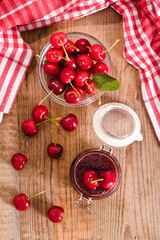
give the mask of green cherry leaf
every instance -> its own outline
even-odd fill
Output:
[[[94,83],[94,84],[98,90],[99,89],[101,91],[113,91],[119,89],[120,85],[119,81],[105,73],[99,73],[94,75],[93,75],[92,79]]]

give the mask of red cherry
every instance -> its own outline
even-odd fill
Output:
[[[64,92],[65,88],[65,85],[61,82],[59,78],[53,78],[49,80],[47,86],[48,84],[48,88],[51,90],[53,90],[53,92],[55,95],[59,95]]]
[[[59,74],[60,74],[60,69],[61,71],[60,65],[57,63],[51,63],[49,62],[44,65],[43,69],[45,73],[51,76],[55,76]]]
[[[76,77],[74,81],[75,86],[80,87],[84,86],[86,81],[89,81],[89,76],[90,76],[89,72],[80,70],[79,72],[78,70]]]
[[[16,195],[13,201],[13,203],[16,209],[20,211],[23,211],[27,210],[30,206],[30,201],[27,200],[27,196],[23,193],[20,193],[22,194],[18,194],[17,197]]]
[[[90,188],[91,189],[95,189],[99,184],[97,180],[96,182],[95,180],[99,179],[98,178],[98,177],[97,173],[93,170],[88,170],[84,172],[83,177],[83,181],[86,187]],[[95,182],[93,182],[94,180]]]
[[[103,47],[102,46],[98,44],[95,44],[91,46],[89,52],[90,57],[94,60],[99,62],[104,60],[106,56],[106,53],[102,53],[105,51]]]
[[[17,153],[13,155],[11,161],[14,168],[19,171],[20,169],[21,171],[24,167],[24,164],[28,163],[26,162],[28,161],[26,156],[20,153]]]
[[[63,150],[63,148],[60,144],[50,143],[47,148],[47,151],[50,158],[58,159],[62,156]]]
[[[91,81],[86,84],[88,85],[85,85],[85,89],[86,93],[91,94],[96,94],[97,93],[96,90],[98,91],[96,87],[95,86],[93,81]]]
[[[65,33],[61,32],[57,32],[53,34],[52,34],[50,38],[50,43],[56,48],[61,48],[63,43],[64,46],[67,42],[68,40],[68,39],[67,35]]]
[[[28,209],[30,206],[30,201],[29,201],[30,199],[43,193],[46,192],[45,190],[41,192],[27,198],[26,194],[23,193],[16,195],[14,199],[13,198],[13,203],[16,209],[20,211],[24,211]]]
[[[58,206],[54,206],[50,207],[47,214],[49,219],[51,219],[49,220],[55,223],[61,222],[64,218],[65,221],[68,229],[69,229],[69,225],[67,220],[64,216],[64,209]]]
[[[65,60],[63,64],[64,64],[64,67],[68,67],[73,69],[76,70],[77,70],[76,56],[72,55],[69,56],[70,61]]]
[[[50,48],[46,53],[46,58],[49,62],[56,63],[60,62],[61,61],[63,57],[63,53],[62,49],[52,48]]]
[[[33,119],[37,122],[44,122],[42,121],[46,120],[45,116],[48,116],[48,109],[43,105],[39,105],[35,107],[32,112]]]
[[[93,73],[95,74],[100,73],[104,73],[108,74],[108,67],[105,63],[101,62],[97,62],[95,66],[94,67]]]
[[[79,67],[83,70],[88,70],[92,67],[93,63],[92,59],[87,55],[85,54],[81,54],[83,55],[79,55],[77,59],[77,63]]]
[[[75,79],[76,75],[75,71],[71,68],[67,67],[65,68],[61,71],[60,78],[62,82],[62,83],[66,84],[70,82]]]
[[[76,92],[74,89],[71,88],[67,90],[64,94],[64,98],[66,101],[66,102],[70,103],[75,104],[79,102],[81,100],[82,96],[81,94]]]
[[[34,120],[33,119],[30,119],[26,120],[24,123],[23,121],[22,128],[22,129],[25,135],[29,136],[33,136],[38,133],[39,130],[38,129]]]
[[[82,96],[85,92],[85,89],[81,87],[75,87],[75,88]]]
[[[71,131],[72,131],[77,128],[78,124],[78,120],[76,116],[73,114],[68,114],[66,117],[62,118],[60,124],[61,122],[61,125],[65,130],[70,132]]]
[[[74,42],[69,39],[68,39],[67,43],[64,45],[66,50],[69,55],[73,54],[75,52],[76,48],[75,44],[74,43]]]
[[[78,39],[75,44],[78,49],[79,49],[79,53],[82,54],[87,54],[89,50],[87,47],[87,46],[90,47],[91,45],[87,39]]]
[[[114,172],[109,170],[105,170],[103,171],[99,174],[99,178],[104,179],[104,181],[101,181],[100,184],[101,186],[108,189],[113,188],[116,183],[116,177]]]

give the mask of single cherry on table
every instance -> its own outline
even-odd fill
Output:
[[[47,214],[49,219],[49,220],[55,223],[59,223],[60,222],[64,219],[66,223],[68,229],[69,229],[69,225],[67,220],[64,215],[64,209],[62,207],[58,206],[54,206],[50,207]]]
[[[29,136],[33,136],[37,134],[39,130],[38,129],[37,125],[36,127],[36,123],[33,119],[29,119],[25,121],[24,121],[22,125],[22,129],[25,135]]]
[[[37,122],[42,122],[47,119],[46,118],[48,115],[48,109],[43,105],[39,105],[35,107],[32,112],[33,119]]]
[[[28,209],[29,209],[30,205],[30,201],[29,201],[30,199],[46,192],[45,190],[43,191],[42,191],[36,194],[29,197],[25,196],[27,195],[23,193],[16,195],[14,199],[13,198],[13,203],[15,207],[18,211],[24,211]]]
[[[76,129],[78,125],[78,121],[77,117],[73,114],[69,113],[71,114],[69,114],[63,118],[62,118],[60,122],[62,127],[67,131],[69,131],[69,132],[74,130]]]
[[[47,152],[49,157],[52,159],[55,158],[53,159],[58,159],[62,156],[63,152],[63,148],[62,145],[56,143],[55,137],[52,130],[51,131],[52,135],[54,140],[53,143],[50,143],[47,148]]]

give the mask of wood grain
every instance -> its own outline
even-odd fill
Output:
[[[113,67],[113,76],[120,80],[121,87],[118,91],[104,94],[102,98],[102,103],[119,102],[126,104],[136,111],[140,119],[142,126],[142,133],[144,138],[142,142],[136,142],[122,149],[113,149],[113,153],[120,162],[122,170],[122,177],[121,184],[117,191],[113,195],[106,199],[94,201],[90,212],[86,212],[74,207],[74,202],[78,194],[71,184],[69,173],[71,164],[76,155],[86,149],[98,147],[101,145],[93,130],[92,123],[93,115],[97,108],[97,102],[86,107],[78,108],[64,108],[69,112],[75,113],[79,120],[79,126],[76,131],[69,133],[49,123],[41,126],[38,134],[32,138],[24,136],[21,130],[21,125],[23,121],[31,117],[31,113],[33,108],[45,95],[37,79],[36,64],[35,56],[24,79],[10,115],[4,117],[3,123],[0,126],[1,137],[0,140],[0,158],[1,168],[0,180],[1,184],[0,189],[0,213],[1,217],[0,234],[0,239],[11,240],[50,240],[54,239],[59,240],[115,240],[160,240],[160,210],[159,206],[160,202],[160,148],[152,126],[141,97],[140,82],[138,73],[132,66],[128,64],[123,56],[123,24],[122,17],[110,8],[104,10],[86,17],[73,21],[58,24],[38,30],[22,33],[22,37],[32,48],[34,52],[34,56],[39,53],[44,46],[49,40],[51,34],[56,31],[62,31],[66,32],[75,31],[80,31],[93,35],[105,44],[106,47],[111,46],[115,39],[121,38],[120,44],[119,42],[110,53]],[[12,205],[12,200],[18,192],[24,192],[29,196],[46,188],[46,193],[32,200],[30,210],[20,213],[16,211]],[[43,175],[25,169],[18,173],[12,167],[10,163],[11,156],[16,152],[21,152],[27,155],[29,165],[45,171]],[[59,224],[54,224],[47,219],[46,214],[49,207],[54,204],[64,207],[65,215],[69,222],[71,230],[67,230],[64,222]],[[57,141],[63,145],[64,149],[64,153],[61,159],[51,161],[47,155],[46,149],[52,138],[50,132],[52,127]],[[57,103],[46,100],[45,103],[49,110],[51,117],[55,117],[62,116],[62,112]]]

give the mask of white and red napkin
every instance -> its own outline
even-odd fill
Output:
[[[123,16],[124,26],[124,53],[127,61],[137,69],[139,73],[141,84],[142,97],[159,141],[160,141],[160,43],[160,4],[159,0],[89,0],[4,0],[0,1],[0,123],[2,120],[4,113],[9,113],[10,111],[19,88],[31,61],[33,53],[31,48],[22,40],[20,33],[23,31],[32,30],[53,24],[59,22],[70,20],[85,16],[108,7],[109,5]]]

